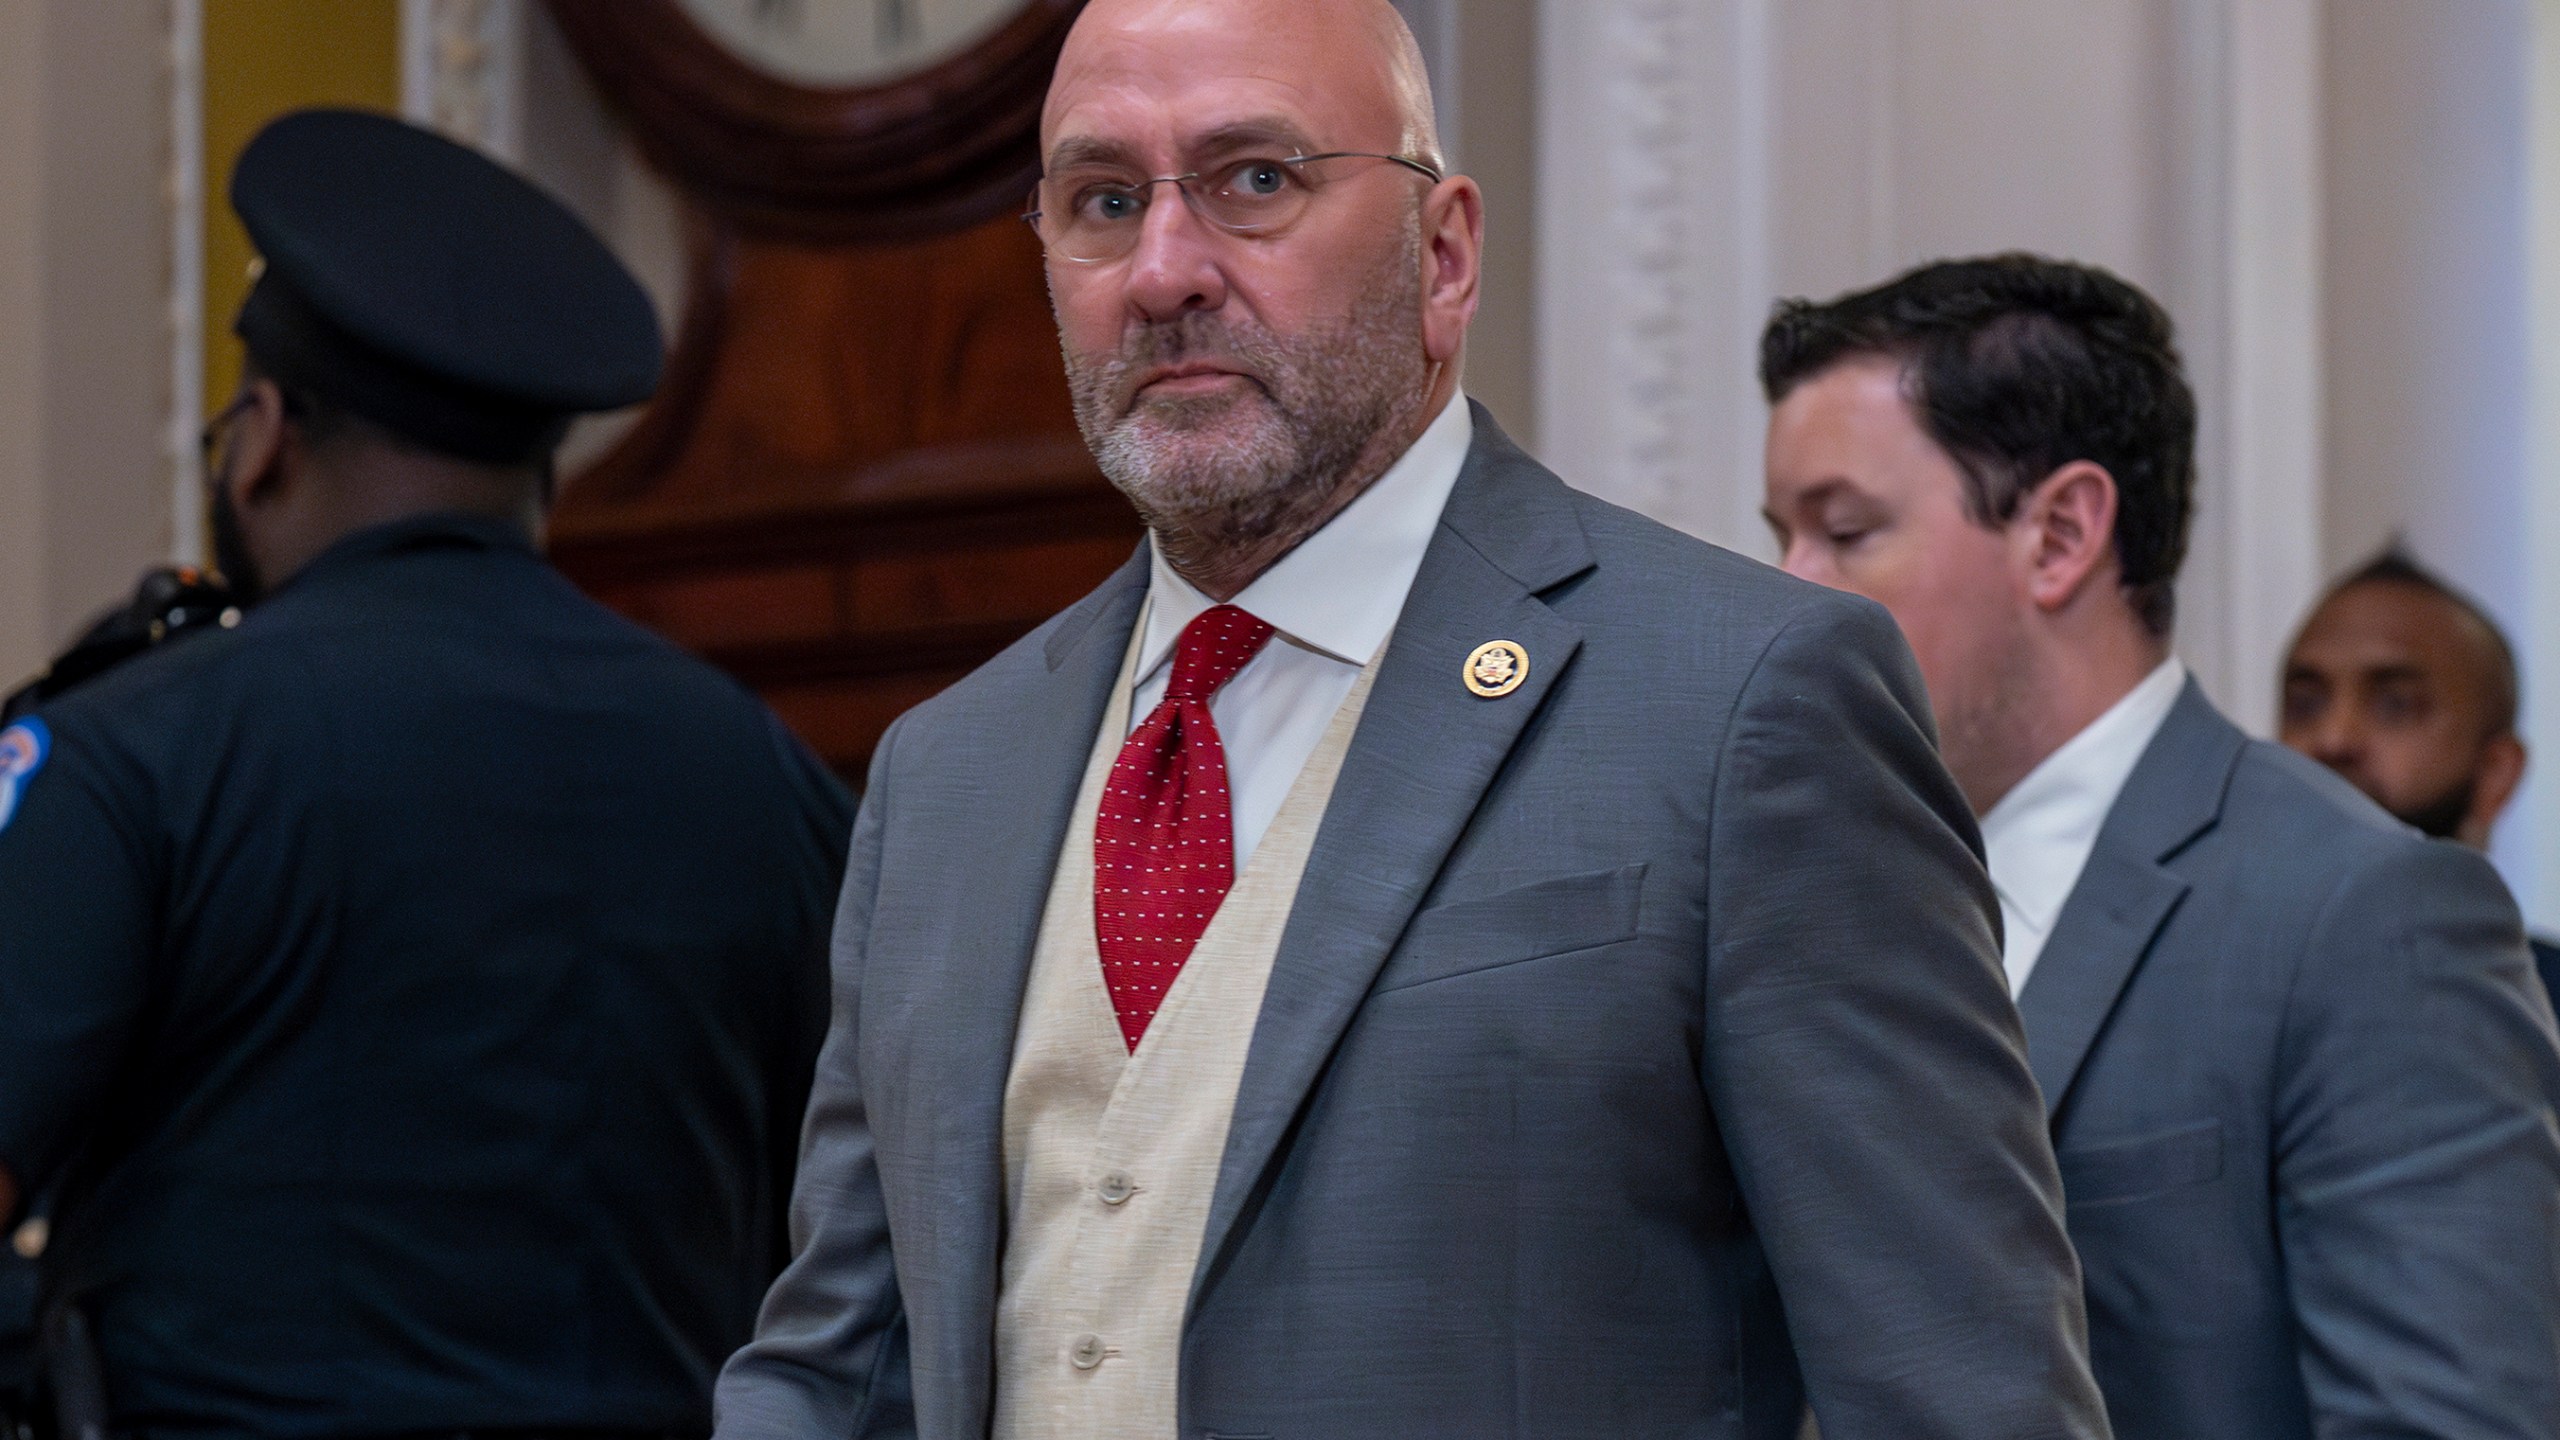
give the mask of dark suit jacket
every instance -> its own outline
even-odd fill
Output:
[[[2530,946],[2538,973],[2549,995],[2560,999],[2560,945],[2538,937],[2531,937]]]
[[[1888,616],[1571,492],[1478,417],[1479,436],[1393,635],[1296,898],[1252,1043],[1194,1282],[1181,1361],[1181,1435],[1327,1440],[1791,1437],[1807,1390],[1831,1440],[2011,1440],[2103,1434],[2046,1137],[1995,954],[1991,901],[1966,807],[1934,755],[1917,674]],[[1147,586],[1143,554],[1097,592],[892,729],[874,761],[838,925],[835,1024],[820,1063],[795,1206],[796,1256],[718,1391],[722,1437],[982,1437],[988,1428],[1002,1225],[1001,1106],[1034,939],[1080,775]],[[1529,675],[1516,694],[1481,700],[1460,682],[1469,652],[1494,638],[1525,646]]]
[[[2560,1090],[2552,1014],[2532,975],[2513,901],[2481,856],[2407,831],[2333,775],[2284,749],[2247,740],[2190,685],[2133,774],[2019,1001],[2064,1173],[2071,1233],[2087,1273],[2093,1356],[2119,1440],[2549,1439],[2560,1432],[2560,1153],[2549,1098]]]

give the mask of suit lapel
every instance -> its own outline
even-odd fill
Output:
[[[2153,862],[2103,844],[2093,852],[2018,1000],[2033,1072],[2044,1096],[2049,1117],[2057,1113],[2072,1082],[2125,985],[2188,885]]]
[[[943,788],[897,801],[923,830],[893,835],[892,843],[932,858],[929,876],[910,872],[900,906],[935,943],[901,958],[900,1003],[889,1008],[893,1063],[882,1072],[906,1077],[897,1107],[901,1148],[916,1158],[903,1168],[928,1185],[903,1212],[930,1233],[920,1252],[933,1257],[909,1273],[936,1276],[943,1304],[910,1306],[911,1341],[920,1372],[961,1379],[964,1393],[983,1395],[972,1378],[989,1373],[1003,1223],[1003,1097],[1036,936],[1076,794],[1147,587],[1147,551],[1142,547],[1130,563],[1060,620],[1042,650],[1014,683],[987,688],[987,698],[936,732],[960,753],[916,768]]]
[[[1213,1270],[1295,1116],[1390,953],[1510,752],[1579,650],[1581,630],[1549,609],[1536,594],[1590,568],[1589,548],[1563,484],[1516,450],[1480,408],[1475,415],[1478,437],[1399,619],[1312,850],[1273,968],[1237,1098],[1193,1291]],[[1493,639],[1516,642],[1530,657],[1521,688],[1499,698],[1478,698],[1461,678],[1472,651]]]
[[[2124,787],[2019,999],[2033,1073],[2044,1096],[2049,1118],[2056,1115],[2123,991],[2190,885],[2164,864],[2218,820],[2229,780],[2247,740],[2219,714],[2191,679]]]

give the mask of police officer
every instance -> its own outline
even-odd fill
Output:
[[[568,418],[643,400],[662,364],[658,327],[635,282],[559,204],[477,154],[385,117],[322,110],[275,122],[242,155],[230,195],[265,263],[239,318],[249,378],[207,430],[217,551],[247,617],[234,628],[147,654],[0,731],[0,1226],[40,1187],[56,1197],[42,1283],[50,1362],[70,1406],[104,1401],[115,1433],[302,1436],[702,1434],[712,1379],[786,1252],[783,1212],[797,1127],[827,1008],[823,945],[852,818],[843,789],[740,687],[587,601],[537,556],[532,537]]]
[[[41,674],[0,700],[0,729],[5,729],[44,703],[157,646],[191,638],[237,622],[241,614],[218,578],[191,566],[161,566],[147,571],[130,599],[104,612]],[[0,1245],[0,1440],[24,1440],[33,1421],[37,1347],[35,1317],[36,1272],[31,1257],[41,1252],[48,1220],[39,1212]]]

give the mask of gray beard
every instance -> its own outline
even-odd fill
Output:
[[[1384,469],[1426,400],[1429,363],[1421,342],[1419,226],[1371,279],[1346,320],[1291,337],[1206,312],[1130,329],[1116,354],[1065,356],[1079,427],[1105,475],[1129,498],[1173,564],[1311,532]],[[1207,397],[1130,398],[1135,379],[1158,366],[1204,359],[1231,365],[1253,378],[1244,393]]]

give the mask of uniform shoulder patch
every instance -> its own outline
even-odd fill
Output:
[[[28,786],[45,765],[51,748],[51,733],[41,720],[29,719],[0,731],[0,831],[7,828]]]

